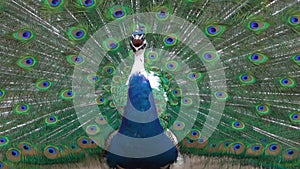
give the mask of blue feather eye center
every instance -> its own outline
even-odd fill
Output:
[[[287,79],[283,79],[282,82],[284,84],[288,84],[289,82],[289,80]]]
[[[250,23],[250,27],[253,29],[258,29],[259,28],[259,24],[256,22],[254,21]]]
[[[124,16],[125,14],[126,13],[122,10],[118,10],[114,12],[113,15],[115,18],[120,18]]]
[[[167,12],[165,11],[159,11],[158,13],[158,17],[161,18],[165,18],[167,16]]]
[[[291,17],[290,21],[292,22],[290,23],[297,24],[299,23],[299,21],[298,17],[294,16],[292,17]]]
[[[264,110],[265,106],[263,105],[259,105],[261,106],[258,106],[259,111],[260,110]]]
[[[88,144],[90,142],[86,139],[83,139],[82,142],[82,144]]]
[[[51,154],[55,154],[56,152],[55,148],[50,147],[49,149],[48,147],[48,152]]]
[[[300,55],[297,55],[295,58],[296,61],[300,61]]]
[[[117,48],[118,44],[114,42],[112,43],[110,43],[109,46],[110,49],[114,49]]]
[[[219,97],[222,97],[223,96],[223,92],[217,92],[217,94],[215,94]]]
[[[61,0],[52,0],[50,4],[51,6],[56,7],[61,3]]]
[[[287,153],[288,155],[292,155],[296,152],[293,150],[288,150]]]
[[[27,106],[26,105],[22,105],[20,106],[21,110],[27,110]]]
[[[73,94],[73,92],[72,91],[68,91],[67,94],[67,95],[71,97]]]
[[[258,60],[259,59],[259,55],[257,54],[253,54],[251,58],[253,59],[251,60]]]
[[[49,82],[45,81],[44,83],[43,81],[43,86],[46,87],[47,87],[51,84]]]
[[[0,161],[0,169],[3,168],[3,165]]]
[[[194,136],[196,136],[198,133],[199,132],[193,131],[190,133]]]
[[[30,146],[29,146],[26,144],[24,144],[23,147],[24,150],[30,150]]]
[[[84,2],[84,6],[88,7],[93,5],[94,4],[94,0],[85,0]]]
[[[19,152],[15,150],[12,150],[11,153],[11,155],[16,157],[17,156],[19,155]]]
[[[52,123],[53,122],[55,121],[55,117],[51,117],[53,116],[49,117],[49,119]]]
[[[294,119],[298,119],[299,117],[299,115],[297,114],[295,114],[291,117]]]
[[[82,38],[84,36],[85,32],[82,30],[80,30],[76,32],[75,35],[76,38]]]
[[[7,141],[7,139],[5,138],[0,138],[0,143],[6,143]]]
[[[190,78],[196,78],[196,74],[195,73],[191,73],[190,76]]]
[[[205,142],[205,138],[201,137],[200,139],[199,137],[199,143],[201,143]]]
[[[244,81],[248,80],[249,76],[248,75],[244,75],[240,78]]]
[[[169,37],[167,38],[165,39],[167,40],[165,40],[167,44],[173,44],[175,41],[173,38]]]
[[[236,127],[238,127],[242,124],[239,122],[235,122],[234,125]]]
[[[27,65],[32,65],[33,63],[33,59],[31,58],[26,58],[25,62],[26,62]]]
[[[210,53],[206,53],[205,56],[205,58],[209,60],[213,58],[211,54]]]
[[[210,26],[207,28],[209,33],[212,34],[216,34],[217,33],[217,29],[213,26]]]
[[[22,33],[22,37],[25,38],[30,38],[31,36],[31,32],[29,31],[25,31]]]
[[[189,142],[187,143],[193,143],[195,141],[191,139],[186,140]]]
[[[95,131],[96,129],[96,127],[94,126],[90,126],[90,128],[88,128],[92,131]]]
[[[277,145],[276,144],[272,144],[269,149],[272,151],[275,151],[277,149]]]
[[[260,150],[260,146],[256,145],[252,147],[252,151],[253,150],[255,151]]]
[[[0,97],[3,96],[3,93],[0,89]]]
[[[234,144],[234,150],[237,150],[241,148],[241,144]]]
[[[78,63],[82,62],[82,60],[83,60],[81,56],[77,56],[75,59],[75,62]]]

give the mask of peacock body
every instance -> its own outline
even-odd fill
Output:
[[[181,165],[177,159],[187,155],[202,156],[209,158],[215,156],[223,163],[258,166],[266,168],[300,168],[300,37],[300,2],[296,0],[210,0],[155,0],[151,1],[133,0],[129,1],[85,0],[9,0],[0,2],[0,73],[0,169],[35,168],[49,168],[58,163],[74,163],[87,160],[87,156],[108,159],[100,163],[106,163],[112,168],[169,168],[170,164]]]

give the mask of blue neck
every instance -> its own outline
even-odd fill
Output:
[[[125,108],[124,113],[122,120],[122,123],[119,130],[120,133],[130,137],[141,138],[151,137],[159,134],[163,133],[163,129],[159,121],[155,105],[151,87],[148,79],[141,74],[135,74],[131,76],[129,83],[128,95],[127,104]]]

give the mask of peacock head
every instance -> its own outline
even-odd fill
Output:
[[[140,50],[145,49],[146,45],[145,32],[145,30],[143,26],[138,26],[138,27],[132,34],[131,38],[130,45],[134,52],[136,52]]]

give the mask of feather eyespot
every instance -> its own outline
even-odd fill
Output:
[[[167,46],[173,46],[177,43],[177,39],[178,39],[176,35],[174,34],[170,34],[172,35],[169,35],[165,37],[164,38],[164,44]]]
[[[44,155],[49,159],[55,159],[59,157],[60,156],[60,152],[58,147],[51,145],[47,146],[44,148]]]
[[[94,84],[100,81],[100,77],[96,74],[94,73],[92,73],[88,75],[87,78],[87,79],[90,84]]]
[[[20,161],[21,157],[21,152],[19,150],[12,148],[11,148],[6,152],[6,156],[8,160],[16,162]]]
[[[241,74],[239,77],[239,81],[244,84],[251,84],[255,83],[256,80],[255,77],[251,75],[246,73],[247,74]]]
[[[87,137],[83,136],[84,137],[80,137],[77,141],[77,145],[78,143],[79,147],[84,148],[96,148],[97,146],[94,141]]]
[[[227,92],[222,91],[218,91],[214,93],[215,98],[219,101],[222,102],[226,101],[229,97],[229,94],[228,96]]]
[[[177,62],[175,61],[169,61],[167,62],[165,68],[166,66],[167,70],[172,71],[176,71],[177,70],[179,66]]]
[[[206,35],[213,37],[219,36],[219,35],[223,34],[226,28],[224,27],[226,26],[220,25],[210,25],[206,27],[205,31]]]
[[[173,129],[179,131],[184,129],[185,128],[185,124],[183,122],[179,121],[175,121],[173,124]]]
[[[70,89],[65,89],[67,90],[63,90],[60,94],[60,97],[64,100],[70,100],[74,98],[75,96],[75,92],[74,92]]]
[[[300,23],[300,14],[294,14],[296,15],[291,15],[288,19],[288,23],[293,26],[298,26]]]
[[[203,74],[199,72],[190,72],[190,74],[189,72],[187,76],[188,78],[188,79],[192,81],[196,81],[200,80],[203,76]]]
[[[181,104],[184,106],[191,106],[193,102],[193,100],[191,98],[185,97],[181,99]]]
[[[270,109],[268,105],[264,104],[258,104],[256,107],[257,112],[262,115],[264,115],[270,113]]]
[[[66,56],[66,59],[68,63],[72,65],[77,66],[85,62],[84,61],[84,60],[82,56],[71,54],[73,55],[70,55]]]
[[[248,29],[249,29],[254,32],[257,33],[259,33],[265,30],[269,27],[269,23],[265,22],[266,21],[256,20],[252,20],[254,21],[250,21],[248,24]]]
[[[269,58],[265,55],[260,53],[256,53],[249,55],[248,58],[250,61],[251,62],[256,65],[259,65],[266,62],[268,59]]]
[[[119,48],[119,44],[115,39],[111,38],[107,39],[103,42],[103,44],[105,49],[109,51],[114,51],[118,49]]]
[[[288,88],[292,88],[296,86],[296,85],[295,81],[291,78],[287,77],[289,78],[284,78],[280,79],[280,85],[283,87]]]
[[[0,137],[0,147],[6,146],[9,142],[9,139],[6,137]]]
[[[37,89],[41,91],[46,91],[47,90],[52,86],[52,82],[47,80],[41,79],[37,81],[35,86],[36,86]]]
[[[22,42],[27,42],[33,39],[34,39],[35,35],[34,31],[29,29],[21,29],[19,30],[18,30],[12,34],[13,38],[14,38],[19,41]]]
[[[14,111],[18,114],[27,114],[29,110],[29,105],[24,103],[19,103],[21,104],[16,104],[14,108]]]
[[[201,57],[201,59],[205,62],[209,63],[213,63],[214,62],[220,58],[220,55],[217,53],[213,51],[208,51],[204,53],[203,53]]]
[[[290,148],[288,149],[283,152],[283,156],[284,160],[289,161],[295,160],[299,158],[299,150],[296,148]]]
[[[237,143],[232,143],[229,147],[230,152],[237,155],[242,154],[244,152],[245,148],[244,144],[240,142],[235,142]]]
[[[37,62],[35,58],[31,56],[22,56],[19,60],[18,58],[17,64],[18,66],[24,69],[30,69],[35,66],[35,65]]]
[[[110,11],[110,17],[113,19],[119,19],[123,18],[127,15],[128,11],[128,9],[126,7],[122,6],[115,6],[111,8]]]
[[[86,132],[87,134],[91,135],[95,135],[99,133],[100,132],[100,128],[96,125],[89,125],[88,127],[87,125]]]
[[[295,112],[291,114],[290,113],[290,117],[289,115],[291,121],[296,123],[300,123],[300,113],[299,112]]]
[[[264,151],[264,149],[262,145],[260,144],[252,144],[250,145],[249,145],[246,151],[246,154],[250,156],[257,156],[261,155]]]
[[[0,99],[4,98],[6,94],[6,90],[0,88]]]
[[[45,118],[45,123],[50,126],[51,125],[55,125],[58,121],[58,117],[56,116],[50,116]]]
[[[166,20],[168,17],[170,13],[170,10],[166,7],[163,6],[163,7],[158,8],[156,16],[158,20]]]
[[[272,143],[268,145],[265,151],[266,154],[269,155],[277,155],[281,152],[281,148],[280,144],[276,143]]]
[[[78,42],[86,39],[87,37],[87,32],[84,28],[80,27],[70,27],[68,30],[67,34],[69,39],[73,41],[74,42]]]
[[[108,104],[107,103],[107,99],[101,96],[98,96],[95,101],[96,101],[97,104],[101,106]]]
[[[97,0],[78,0],[79,4],[84,7],[89,8],[93,7],[97,4],[96,3],[95,1]]]
[[[104,125],[107,124],[107,118],[104,116],[100,116],[96,118],[95,122],[100,125]]]
[[[232,123],[232,128],[236,129],[237,130],[243,130],[245,127],[244,123],[240,121],[236,121]]]
[[[189,139],[194,140],[199,139],[201,135],[199,130],[195,129],[194,129],[190,130],[190,131],[187,136]]]

